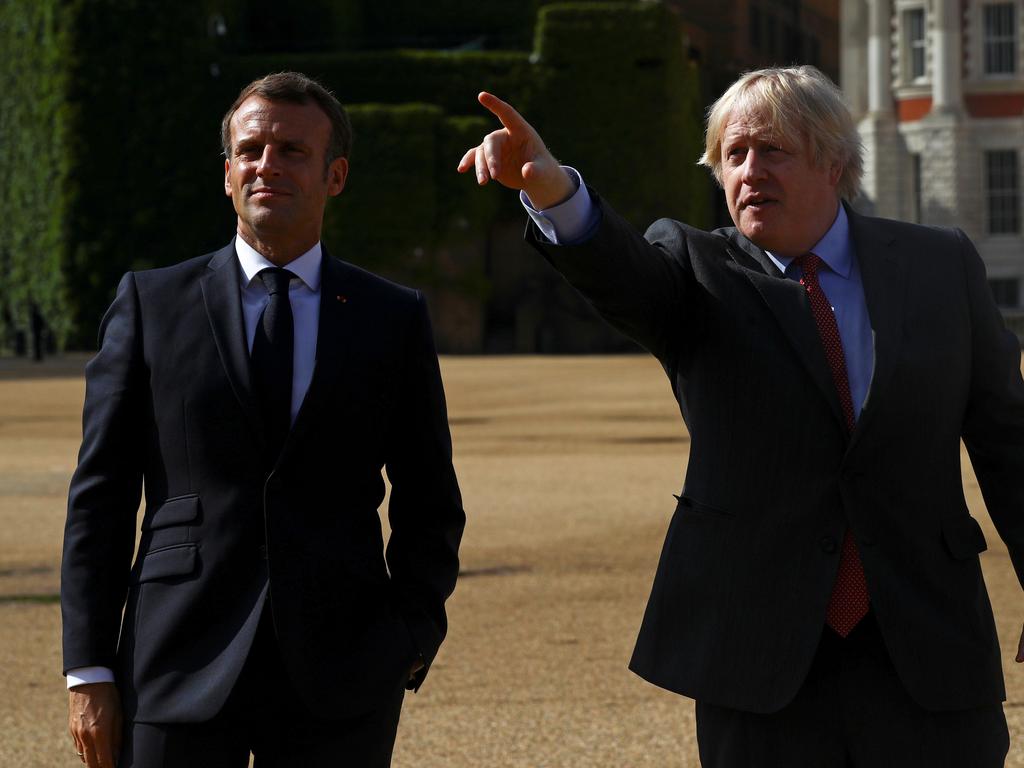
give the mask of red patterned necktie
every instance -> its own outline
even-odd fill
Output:
[[[852,432],[855,420],[845,357],[834,313],[819,283],[818,275],[821,259],[812,252],[795,260],[804,273],[800,282],[805,288],[837,391],[848,431]],[[869,596],[861,560],[848,527],[843,540],[838,574],[826,613],[826,623],[842,637],[846,637],[868,612]]]

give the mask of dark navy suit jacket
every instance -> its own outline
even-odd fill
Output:
[[[250,380],[234,245],[172,267],[126,274],[100,328],[101,350],[87,367],[83,444],[70,489],[62,571],[64,669],[101,664],[115,669],[127,716],[141,722],[198,722],[218,713],[246,658],[264,604],[269,601],[287,673],[310,710],[332,718],[371,709],[400,686],[417,655],[429,666],[446,632],[445,601],[454,588],[464,515],[453,466],[444,394],[423,296],[324,254],[316,363],[310,387],[276,466],[266,468],[262,422]],[[389,507],[391,534],[385,555],[378,508],[385,495],[383,467],[392,485]],[[137,511],[144,486],[145,508],[136,556]]]

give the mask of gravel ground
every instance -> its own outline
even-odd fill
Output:
[[[625,669],[687,458],[688,439],[658,363],[646,357],[523,357],[443,359],[458,472],[469,520],[462,549],[464,574],[450,604],[450,634],[422,691],[407,698],[396,746],[395,768],[522,766],[640,767],[697,766],[692,702],[652,687]],[[38,365],[0,360],[0,669],[0,768],[79,765],[65,730],[66,697],[60,675],[59,556],[66,490],[80,438],[83,358],[71,357]],[[1009,697],[1006,710],[1014,743],[1007,765],[1024,767],[1024,671],[1011,661],[1024,610],[1007,554],[989,522],[965,456],[965,482],[971,507],[984,526],[990,547],[982,558],[1003,642]]]

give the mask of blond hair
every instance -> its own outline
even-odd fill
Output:
[[[740,115],[755,129],[782,142],[808,148],[813,165],[820,168],[837,163],[843,168],[836,188],[840,197],[850,201],[857,197],[863,172],[862,145],[852,118],[837,86],[815,67],[806,65],[781,68],[768,68],[744,73],[709,109],[705,135],[705,150],[698,163],[710,168],[720,186],[722,182],[722,142],[724,133],[733,116]]]

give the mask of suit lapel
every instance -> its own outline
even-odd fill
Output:
[[[241,303],[239,271],[233,242],[216,253],[208,264],[208,270],[200,281],[204,301],[218,352],[233,391],[260,441],[264,440],[262,421],[252,388],[249,367],[249,358]]]
[[[804,289],[798,282],[786,278],[765,252],[734,230],[727,230],[728,251],[739,270],[753,285],[772,312],[797,355],[828,403],[839,425],[845,430],[845,422],[832,376]]]
[[[861,274],[868,313],[872,330],[874,357],[873,372],[868,392],[854,436],[854,441],[878,411],[878,403],[898,363],[902,344],[906,293],[908,277],[905,261],[901,256],[894,238],[881,231],[879,226],[847,207],[851,235]]]
[[[359,297],[351,295],[352,287],[346,277],[346,267],[342,262],[329,256],[326,248],[322,246],[320,314],[318,324],[315,367],[311,381],[281,455],[282,461],[315,420],[325,398],[334,401],[345,398],[343,388],[346,362],[353,333],[352,327]]]

